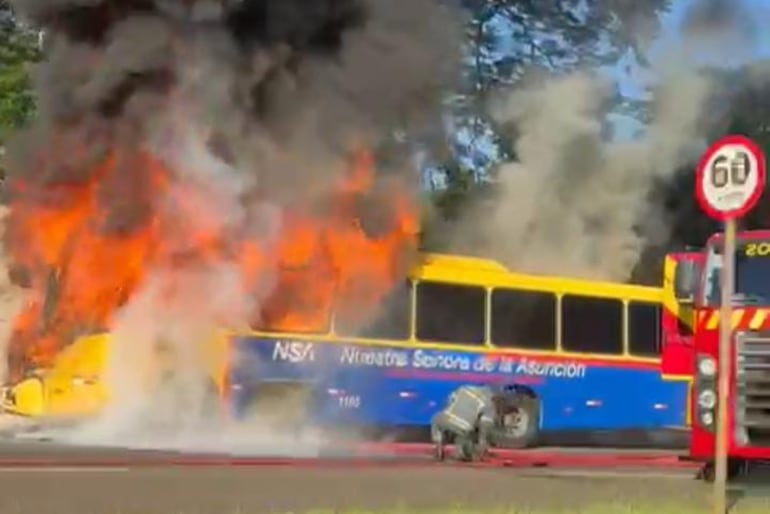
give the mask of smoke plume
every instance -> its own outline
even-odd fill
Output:
[[[17,285],[11,282],[7,274],[0,274],[0,355],[5,355],[7,351],[7,345],[11,335],[13,325],[13,321],[20,311],[23,298],[23,290]],[[0,229],[5,230],[5,223],[8,213],[8,209],[3,206],[0,210]],[[6,363],[3,359],[0,363],[0,383],[4,383],[7,375]],[[0,250],[0,256],[2,256],[2,261],[0,261],[0,269],[8,269],[4,250]]]
[[[256,276],[243,277],[243,248],[256,249],[255,260],[289,246],[286,214],[307,220],[332,219],[319,234],[360,225],[371,245],[403,230],[400,209],[414,200],[418,179],[414,169],[378,169],[369,188],[354,201],[338,206],[335,196],[349,171],[351,154],[379,148],[396,128],[417,131],[439,120],[440,94],[458,70],[459,20],[454,12],[431,0],[14,0],[17,13],[45,30],[46,59],[35,72],[40,114],[32,127],[9,144],[12,204],[8,239],[18,282],[31,287],[37,298],[46,297],[42,313],[65,326],[58,333],[76,334],[90,319],[62,322],[62,312],[50,314],[46,275],[58,280],[59,302],[81,305],[74,296],[94,293],[65,286],[78,280],[78,270],[88,257],[104,269],[92,273],[114,273],[103,256],[109,251],[127,267],[124,277],[105,287],[95,305],[121,304],[120,312],[93,314],[93,319],[115,333],[110,375],[116,397],[134,399],[145,378],[140,373],[158,340],[166,341],[192,370],[176,367],[179,375],[202,370],[190,347],[220,326],[246,327],[267,296],[274,298],[289,279],[281,277],[270,258]],[[53,257],[26,233],[33,212],[67,211],[75,220],[82,198],[99,205],[99,215],[61,230],[71,240]],[[21,369],[28,361],[50,365],[50,354],[65,342],[35,336],[30,329],[12,343],[10,367]],[[128,257],[120,252],[143,248],[136,233],[163,232],[163,265],[144,260],[158,245]],[[392,245],[388,252],[410,255],[409,237]],[[292,301],[284,299],[271,306],[272,313],[285,311]],[[375,277],[371,271],[351,267],[340,272]],[[112,239],[116,249],[88,247]],[[56,261],[62,265],[43,266],[42,260]],[[342,208],[354,211],[343,219]]]
[[[666,212],[665,198],[656,195],[661,185],[670,183],[689,165],[693,171],[698,157],[713,136],[725,127],[731,103],[729,91],[742,89],[733,77],[728,85],[716,74],[697,69],[707,55],[709,63],[728,62],[725,57],[753,51],[755,27],[746,3],[717,0],[695,0],[684,14],[676,43],[664,39],[653,67],[656,86],[652,89],[650,120],[641,136],[630,142],[617,142],[608,137],[606,122],[615,92],[609,80],[584,71],[559,76],[527,80],[491,108],[494,117],[513,128],[512,143],[517,159],[499,168],[495,198],[471,209],[454,238],[455,248],[500,259],[516,270],[624,281],[629,279],[643,252],[669,243],[675,214]],[[746,73],[734,76],[754,85],[768,81],[761,66],[749,66]]]
[[[504,261],[514,269],[563,275],[618,280],[626,280],[649,238],[664,230],[651,215],[656,203],[649,195],[655,181],[668,179],[699,150],[699,123],[709,88],[705,80],[691,74],[673,73],[655,94],[653,119],[643,141],[608,143],[604,130],[604,122],[612,92],[610,83],[589,73],[577,73],[540,82],[513,92],[496,108],[495,115],[516,127],[515,150],[518,160],[499,168],[498,196],[493,205],[481,209],[488,222],[482,225],[481,240],[474,243],[482,252]]]

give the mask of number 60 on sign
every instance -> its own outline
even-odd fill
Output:
[[[765,184],[765,161],[761,149],[750,139],[737,135],[732,135],[723,138],[709,148],[700,161],[696,175],[696,193],[701,207],[712,217],[722,221],[741,217],[757,203]]]

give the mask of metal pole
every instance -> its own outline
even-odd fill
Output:
[[[718,403],[716,435],[714,492],[714,514],[726,514],[727,449],[729,437],[727,420],[728,412],[729,378],[731,358],[731,334],[732,301],[734,286],[735,249],[736,223],[735,219],[727,219],[725,226],[725,231],[723,257],[720,322],[719,359],[718,384]]]

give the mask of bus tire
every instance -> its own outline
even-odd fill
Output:
[[[506,398],[504,404],[507,411],[502,414],[496,440],[496,446],[512,449],[519,449],[530,448],[537,445],[539,437],[540,404],[537,398],[524,393],[514,393],[510,398]]]
[[[728,459],[727,466],[727,473],[726,477],[728,481],[733,480],[739,476],[746,473],[748,466],[745,461],[734,459]],[[707,461],[699,471],[696,478],[704,481],[708,483],[713,483],[715,479],[715,465],[714,461]]]

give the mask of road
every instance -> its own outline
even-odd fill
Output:
[[[579,469],[567,465],[548,468],[454,465],[437,463],[416,455],[397,459],[382,456],[369,460],[334,457],[324,461],[304,460],[269,464],[253,459],[218,460],[212,456],[188,458],[172,452],[130,451],[119,449],[71,447],[53,444],[27,443],[0,443],[0,490],[11,494],[0,494],[0,512],[14,514],[229,514],[300,512],[321,509],[382,509],[406,507],[443,509],[460,503],[477,507],[517,507],[523,509],[557,509],[610,502],[637,503],[685,501],[690,504],[706,504],[710,488],[694,480],[692,470],[685,468],[639,468],[622,470],[596,467]]]
[[[189,468],[62,468],[3,469],[0,473],[0,488],[11,493],[0,496],[0,512],[20,514],[130,514],[215,514],[300,512],[304,510],[331,509],[422,507],[440,508],[460,504],[497,507],[514,505],[521,508],[556,508],[611,501],[638,502],[656,498],[682,499],[684,494],[697,504],[705,500],[704,486],[686,478],[636,477],[546,476],[541,472],[520,472],[502,469],[438,467],[348,469],[237,467]]]

